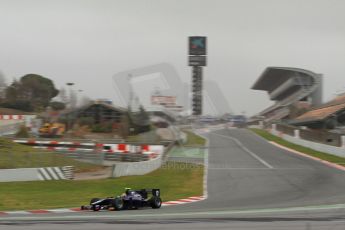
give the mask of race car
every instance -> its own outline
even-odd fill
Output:
[[[91,199],[90,204],[91,205],[81,206],[81,210],[91,210],[95,211],[104,210],[117,210],[136,209],[146,207],[150,207],[154,209],[157,209],[161,207],[162,203],[160,196],[160,189],[149,189],[133,190],[127,187],[122,195],[113,197],[109,197],[101,199],[99,198],[95,198]],[[147,196],[150,192],[153,196]]]

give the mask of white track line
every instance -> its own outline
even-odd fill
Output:
[[[219,134],[215,133],[211,133],[213,134],[221,137],[227,138],[234,141],[236,144],[246,152],[248,153],[254,158],[264,165],[268,168],[273,169],[274,167],[272,166],[264,160],[254,153],[247,148],[237,139],[232,137]]]
[[[203,195],[204,199],[207,199],[208,197],[208,177],[209,159],[209,139],[206,137],[201,135],[194,130],[194,134],[195,134],[200,137],[206,140],[204,152],[204,168],[203,185]]]
[[[324,164],[331,167],[344,171],[345,171],[345,167],[341,165],[324,160],[320,159],[321,158],[314,157],[305,153],[301,152],[298,151],[287,147],[279,144],[275,142],[271,141],[268,142],[275,146],[282,149],[286,150],[290,152],[313,160]]]

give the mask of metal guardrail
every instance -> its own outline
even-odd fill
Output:
[[[57,152],[68,157],[97,164],[104,165],[105,163],[112,164],[109,162],[137,162],[150,160],[160,155],[164,155],[166,151],[170,149],[174,142],[169,141],[165,141],[158,145],[157,144],[151,145],[138,143],[128,144],[120,143],[112,144],[108,143],[80,142],[76,142],[76,140],[66,139],[63,141],[54,141],[50,139],[41,139],[35,140],[22,138],[13,140],[13,141],[30,146]],[[126,149],[120,149],[120,146],[124,147]]]
[[[7,139],[13,140],[34,141],[38,142],[42,141],[49,142],[66,142],[85,143],[89,143],[108,144],[121,144],[119,143],[138,145],[154,145],[161,144],[165,146],[169,145],[169,144],[174,141],[167,140],[169,141],[150,142],[132,141],[126,141],[122,139],[78,139],[60,138],[14,138],[12,137]]]
[[[104,161],[109,161],[128,162],[135,162],[146,161],[153,157],[149,156],[151,155],[147,155],[139,153],[125,153],[127,154],[119,153],[110,153],[90,152],[63,152],[59,154],[61,154],[67,157],[72,158],[78,160],[83,160],[92,162],[96,164],[103,164]]]

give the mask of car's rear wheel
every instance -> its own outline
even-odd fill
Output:
[[[162,203],[162,201],[160,197],[153,197],[151,201],[151,206],[153,209],[157,209],[161,207]]]
[[[124,205],[123,200],[121,198],[117,197],[111,202],[111,203],[114,209],[118,211],[123,209]]]

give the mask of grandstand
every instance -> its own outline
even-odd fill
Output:
[[[345,131],[344,127],[345,123],[345,94],[340,94],[332,100],[318,107],[316,107],[299,116],[295,119],[288,122],[293,125],[300,126],[305,126],[312,129],[330,129],[341,128],[342,132]]]
[[[270,100],[275,101],[273,105],[265,109],[252,118],[251,121],[258,119],[264,120],[266,123],[270,123],[290,118],[290,114],[292,113],[292,106],[303,107],[319,106],[322,102],[322,75],[314,73],[310,71],[302,69],[285,67],[267,67],[252,87],[253,90],[260,90],[267,91]]]

